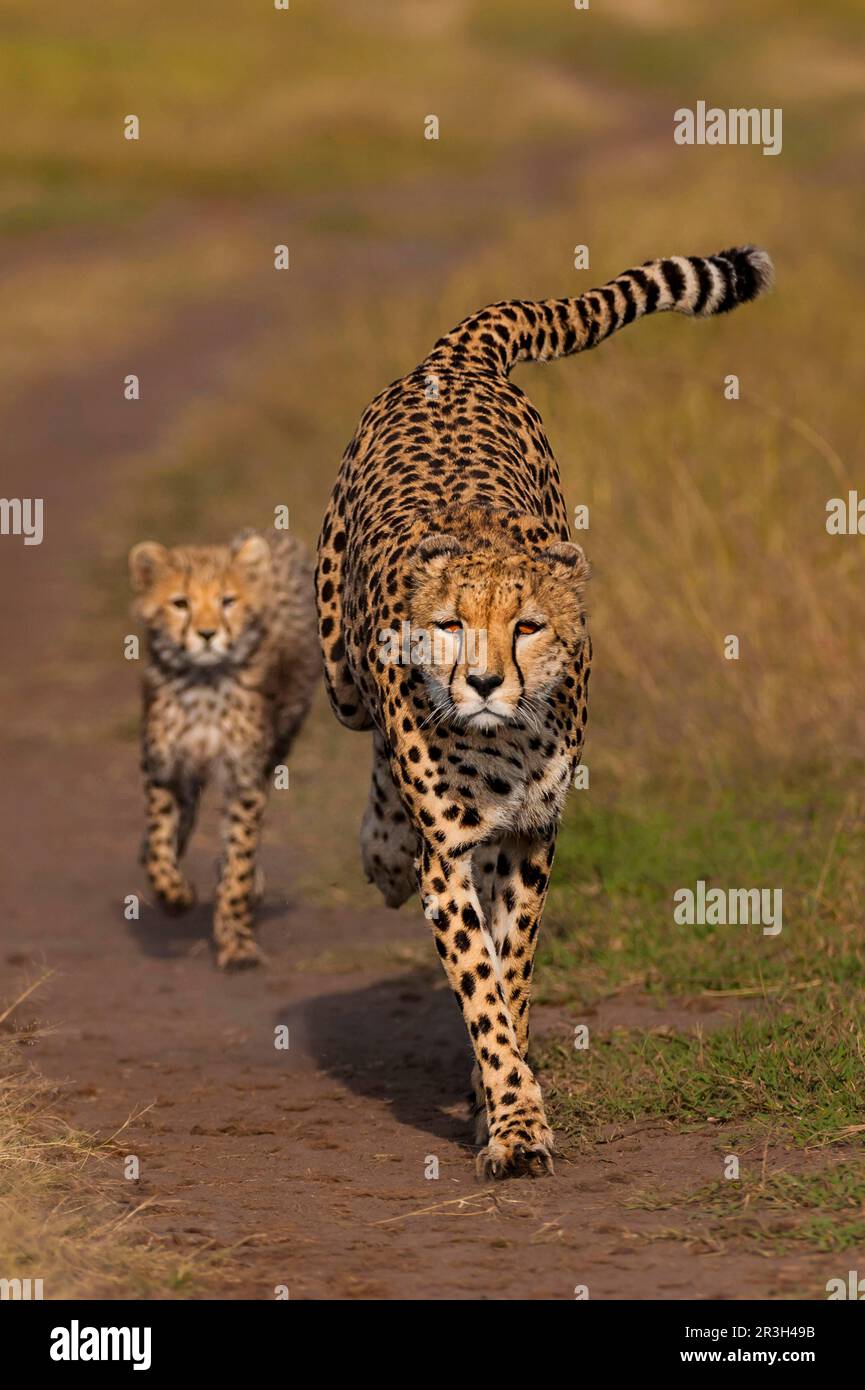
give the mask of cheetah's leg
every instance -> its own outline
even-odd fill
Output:
[[[142,851],[142,859],[152,886],[164,910],[175,913],[187,910],[195,903],[195,890],[186,880],[178,864],[181,830],[189,813],[186,800],[181,789],[173,785],[161,785],[147,780],[146,785],[147,824]]]
[[[475,855],[475,878],[487,889],[483,901],[500,965],[505,997],[523,1059],[528,1053],[530,993],[533,961],[555,841],[555,830],[535,840],[506,837],[493,847],[486,846]],[[487,1136],[487,1119],[479,1068],[476,1064],[472,1075],[476,1143],[483,1144]],[[490,857],[491,853],[493,875],[490,881]]]
[[[497,863],[492,924],[493,939],[500,963],[505,997],[516,1034],[521,1056],[526,1057],[529,1039],[529,1012],[533,961],[555,847],[556,829],[552,828],[545,833],[532,838],[508,836],[501,841]]]
[[[495,872],[499,849],[498,841],[478,846],[473,855],[473,879],[483,910],[484,919],[487,924],[492,923],[495,886]],[[475,1131],[475,1143],[480,1146],[486,1145],[488,1137],[488,1125],[486,1101],[480,1068],[476,1061],[471,1078],[472,1091],[469,1098]]]
[[[259,844],[261,827],[267,797],[265,787],[238,787],[231,792],[225,808],[223,831],[223,850],[214,913],[214,936],[217,949],[217,965],[222,969],[256,964],[262,958],[252,933],[255,892],[255,860]]]
[[[489,1130],[488,1142],[478,1155],[477,1168],[480,1177],[502,1177],[522,1172],[534,1174],[552,1171],[552,1135],[546,1120],[540,1090],[521,1052],[500,976],[500,964],[491,935],[483,919],[482,906],[473,881],[471,853],[450,860],[437,847],[425,841],[419,869],[419,886],[428,917],[433,924],[437,948],[472,1040],[486,1104]]]
[[[177,790],[180,811],[177,831],[176,850],[178,859],[182,858],[185,853],[190,836],[194,828],[197,816],[202,788],[200,782],[191,782],[180,785]]]
[[[417,851],[417,837],[397,792],[387,758],[384,741],[377,729],[373,735],[373,762],[369,801],[363,817],[360,834],[361,856],[367,879],[377,885],[389,907],[398,908],[417,890],[415,866]]]
[[[474,852],[472,862],[473,881],[483,909],[485,921],[489,923],[492,919],[492,914],[495,886],[495,873],[499,850],[499,841],[493,841],[479,846]]]

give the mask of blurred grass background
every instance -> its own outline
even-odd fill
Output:
[[[590,506],[591,618],[596,653],[587,759],[592,790],[574,795],[565,824],[538,987],[556,1002],[585,1001],[628,982],[666,991],[742,989],[806,1012],[796,1067],[819,1052],[819,1019],[835,1014],[860,1030],[864,611],[861,538],[826,535],[825,502],[856,487],[863,437],[862,256],[865,27],[859,0],[826,0],[821,6],[693,0],[612,0],[581,13],[568,4],[511,0],[293,1],[285,14],[261,4],[95,1],[61,13],[7,0],[0,15],[0,73],[7,91],[0,226],[6,253],[2,392],[116,356],[133,365],[136,342],[165,343],[205,305],[262,303],[261,331],[244,346],[222,388],[167,418],[115,495],[97,500],[91,554],[81,560],[92,600],[75,633],[77,658],[96,678],[126,609],[124,552],[148,532],[167,542],[220,538],[288,503],[294,527],[312,543],[341,454],[369,397],[419,360],[439,334],[487,300],[579,293],[648,257],[754,242],[769,248],[778,269],[775,295],[718,322],[654,319],[586,357],[516,372],[545,419],[570,503]],[[367,779],[364,743],[336,726],[322,700],[293,761],[290,834],[307,866],[302,890],[326,901],[370,903],[353,846]],[[671,892],[699,876],[723,885],[783,887],[786,923],[781,938],[762,938],[758,928],[673,929]],[[783,108],[783,153],[773,158],[752,147],[683,148],[673,143],[673,111],[697,103]],[[273,245],[290,244],[291,271],[272,271]],[[112,734],[133,736],[134,695]],[[589,245],[592,270],[574,270],[574,245]],[[142,121],[137,144],[121,138],[128,113]],[[723,660],[725,635],[740,637],[740,661]],[[439,116],[441,139],[423,140],[426,115]],[[740,400],[724,399],[727,374],[739,376]],[[821,1008],[800,1001],[816,979]],[[275,809],[270,837],[287,833]]]
[[[767,245],[779,269],[774,299],[717,324],[652,321],[591,356],[519,373],[548,424],[570,501],[591,506],[592,616],[599,653],[591,757],[601,777],[699,776],[717,786],[732,769],[817,763],[845,770],[862,745],[859,541],[825,534],[825,500],[853,488],[862,427],[853,389],[865,364],[857,264],[865,63],[859,7],[837,1],[800,13],[787,4],[717,7],[617,0],[601,15],[551,4],[460,2],[312,6],[296,0],[288,13],[255,6],[99,3],[59,16],[8,0],[1,17],[3,82],[13,92],[3,149],[2,225],[12,265],[6,281],[6,383],[134,342],[204,300],[241,294],[251,284],[285,307],[273,334],[238,361],[238,377],[222,402],[195,403],[145,462],[154,479],[135,501],[122,545],[147,521],[173,538],[217,533],[286,501],[311,540],[343,446],[370,394],[417,361],[438,333],[486,299],[579,292],[649,255],[708,250],[746,239]],[[753,148],[684,148],[672,144],[672,109],[698,101],[783,106],[784,152],[774,159]],[[353,275],[351,251],[360,245],[381,253],[374,282]],[[283,278],[268,270],[273,243],[290,241],[293,269]],[[134,109],[143,127],[137,144],[122,139],[122,118]],[[725,634],[740,636],[740,662],[720,659]],[[573,270],[573,245],[590,246],[591,271]],[[437,113],[442,139],[423,140],[423,116]],[[740,376],[741,400],[724,400],[723,377]]]

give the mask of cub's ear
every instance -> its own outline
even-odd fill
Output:
[[[134,593],[141,594],[147,591],[152,585],[160,571],[164,566],[168,557],[168,550],[162,545],[153,541],[145,541],[135,545],[129,553],[129,573],[131,587]]]
[[[263,536],[251,529],[246,529],[237,534],[229,545],[229,553],[233,564],[241,569],[249,580],[254,581],[260,579],[269,572],[272,558],[270,547]]]
[[[414,557],[414,566],[429,575],[441,574],[451,559],[465,553],[463,544],[455,536],[445,533],[434,533],[422,538]]]
[[[579,545],[573,542],[563,541],[547,547],[539,553],[539,558],[561,572],[570,574],[576,582],[582,582],[589,578],[590,568],[583,550]]]

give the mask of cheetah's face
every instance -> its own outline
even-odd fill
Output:
[[[230,546],[168,549],[154,542],[142,542],[130,552],[130,579],[136,596],[135,611],[146,622],[154,654],[173,669],[214,667],[246,661],[259,639],[270,586],[270,552],[266,540],[257,534],[242,533]]]
[[[435,534],[421,543],[414,564],[411,617],[413,633],[426,633],[421,666],[433,702],[452,726],[490,733],[499,725],[521,720],[530,725],[539,724],[550,695],[571,670],[586,633],[582,593],[589,569],[581,548],[567,541],[554,544],[538,555],[479,552],[470,555],[454,536]]]

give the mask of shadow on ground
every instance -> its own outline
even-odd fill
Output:
[[[471,1060],[462,1022],[448,987],[431,988],[426,972],[414,971],[379,980],[358,989],[323,994],[303,1001],[282,1011],[276,1020],[300,1035],[302,1046],[317,1066],[356,1094],[388,1103],[396,1121],[441,1139],[459,1143],[471,1142],[467,1105]]]

